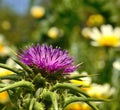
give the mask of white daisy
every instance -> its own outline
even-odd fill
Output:
[[[60,29],[56,27],[51,27],[48,31],[47,33],[48,37],[53,38],[51,39],[55,39],[62,36],[63,34],[63,30]]]
[[[112,25],[102,25],[100,28],[100,30],[97,28],[96,27],[92,29],[89,35],[90,37],[93,41],[91,44],[95,46],[100,46],[115,47],[120,46],[120,27],[117,27],[113,29]]]
[[[114,63],[113,61],[113,66],[115,69],[120,71],[120,59],[118,61],[117,59]]]
[[[86,93],[92,97],[101,98],[108,98],[115,93],[115,88],[111,87],[109,87],[111,86],[107,83],[103,85],[95,84],[96,83],[92,84],[90,88],[88,88],[86,92],[88,92]]]
[[[2,56],[2,57],[10,54],[10,51],[9,46],[8,46],[6,41],[3,35],[0,35],[0,56]]]

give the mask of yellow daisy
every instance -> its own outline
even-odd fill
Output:
[[[0,77],[9,75],[14,74],[16,74],[11,71],[1,68],[0,69]]]
[[[2,45],[0,45],[0,53],[4,50],[4,46]]]
[[[0,103],[3,104],[4,104],[10,101],[9,96],[7,92],[8,91],[3,91],[5,92],[1,92],[0,95]],[[1,68],[0,69],[0,77],[5,76],[12,74],[14,74],[14,73],[8,70]],[[5,83],[8,83],[8,81],[6,80],[1,80]]]
[[[90,106],[85,103],[79,103],[75,102],[70,104],[64,109],[67,110],[93,110],[89,107]]]
[[[104,17],[100,14],[94,14],[90,16],[89,16],[86,23],[88,27],[89,26],[99,26],[105,22]]]
[[[44,7],[40,6],[33,6],[30,11],[32,16],[34,16],[32,17],[39,19],[37,18],[41,18],[45,15],[45,11]]]
[[[120,46],[120,27],[115,27],[117,28],[113,29],[112,25],[102,25],[99,31],[98,27],[97,29],[96,27],[92,29],[89,35],[92,40],[93,40],[92,45],[96,46],[100,46],[115,47]]]
[[[9,30],[11,27],[11,25],[9,21],[4,20],[1,24],[2,28],[5,30]]]
[[[60,29],[56,27],[52,27],[48,30],[47,34],[49,38],[50,37],[52,39],[56,39],[62,36],[63,34],[63,30]]]
[[[5,56],[10,54],[10,50],[5,39],[3,35],[0,35],[0,56]]]
[[[80,80],[70,80],[70,82],[74,84],[84,86],[88,86],[86,87],[90,86],[91,82],[91,78],[89,77],[82,77],[84,78],[80,78]],[[83,75],[87,76],[88,75],[87,72],[81,72],[81,75]],[[80,73],[76,71],[72,73],[74,74],[72,75],[76,74],[78,74]]]
[[[0,103],[3,104],[4,104],[10,101],[9,95],[8,95],[7,91],[3,91],[5,92],[1,92],[0,95]]]
[[[53,27],[49,29],[47,34],[48,34],[49,37],[53,39],[54,39],[58,38],[59,34],[59,29],[55,27]]]

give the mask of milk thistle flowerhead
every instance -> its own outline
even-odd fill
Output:
[[[90,34],[90,38],[95,41],[92,42],[92,44],[95,46],[102,46],[111,47],[115,47],[120,46],[120,27],[116,27],[114,30],[113,27],[110,25],[102,25],[100,29],[100,30],[97,28],[93,28]]]
[[[64,72],[62,73],[67,73],[72,72],[78,68],[78,64],[76,67],[74,64],[74,59],[68,55],[68,52],[64,50],[62,50],[58,47],[54,48],[50,45],[51,46],[44,45],[46,44],[40,45],[39,44],[35,46],[34,45],[25,50],[21,51],[23,52],[19,54],[20,60],[23,63],[29,66],[38,68],[39,69],[47,73],[50,73],[51,74],[62,70]]]
[[[19,60],[15,59],[12,59],[22,68],[12,68],[7,65],[0,63],[0,67],[9,70],[16,74],[9,74],[9,77],[5,76],[2,76],[1,79],[3,80],[7,78],[11,80],[13,80],[7,84],[0,83],[0,93],[7,91],[8,91],[10,97],[10,101],[14,104],[15,109],[28,110],[28,109],[33,110],[59,110],[59,108],[63,110],[70,110],[65,108],[71,103],[78,102],[82,102],[80,101],[87,103],[93,110],[97,110],[97,107],[89,102],[90,101],[103,101],[100,99],[96,99],[89,97],[86,93],[81,90],[79,86],[68,82],[73,79],[87,77],[85,76],[77,75],[71,76],[73,75],[69,75],[69,77],[64,77],[65,73],[69,74],[78,68],[79,65],[74,65],[74,58],[70,57],[67,51],[63,50],[59,47],[53,48],[52,45],[48,46],[44,44],[42,45],[36,44],[38,45],[33,45],[31,46],[19,53]],[[83,109],[82,105],[73,105],[74,109],[76,106],[76,110],[80,109],[85,110],[91,110],[89,109]]]

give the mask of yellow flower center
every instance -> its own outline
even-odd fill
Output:
[[[0,95],[0,103],[4,104],[5,103],[9,101],[10,100],[8,95],[7,91],[3,91],[5,92],[1,92]]]
[[[98,90],[98,87],[93,87],[95,86],[91,87],[93,86],[89,87],[85,90],[84,91],[90,96],[94,98],[105,98],[105,99],[109,98],[110,95],[108,93],[101,89],[102,90]],[[104,87],[103,86],[103,88],[104,88]]]
[[[59,34],[59,30],[56,28],[55,27],[51,28],[48,32],[48,35],[49,37],[54,39],[58,38]]]
[[[0,70],[0,76],[5,76],[9,75],[14,74],[12,71],[6,70]]]
[[[85,103],[72,103],[68,105],[65,109],[66,110],[91,110],[91,108]]]
[[[4,46],[2,45],[0,45],[0,53],[2,53],[4,48]]]
[[[45,9],[43,7],[39,7],[35,6],[36,7],[32,7],[31,10],[31,15],[35,18],[42,18],[43,17],[45,13]]]
[[[117,46],[117,45],[119,42],[119,38],[115,36],[104,36],[99,39],[98,40],[99,45],[104,46]]]
[[[83,81],[77,80],[71,80],[72,83],[78,85],[89,86],[90,84],[90,82],[88,81],[81,80]]]

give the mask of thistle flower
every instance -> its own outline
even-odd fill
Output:
[[[51,73],[50,74],[63,70],[63,73],[67,73],[72,72],[78,68],[78,65],[75,66],[74,63],[74,59],[68,55],[68,52],[64,50],[62,50],[58,47],[54,48],[50,45],[51,46],[44,45],[46,44],[41,45],[37,44],[39,45],[33,46],[27,49],[22,51],[23,52],[19,54],[20,61],[25,64],[32,67],[35,67],[47,73]]]
[[[92,45],[96,46],[100,46],[115,47],[120,46],[120,28],[118,27],[117,26],[114,30],[113,27],[110,25],[102,25],[100,29],[101,29],[101,33],[97,28],[93,28],[89,36],[90,36],[90,38],[94,40],[92,43]]]

